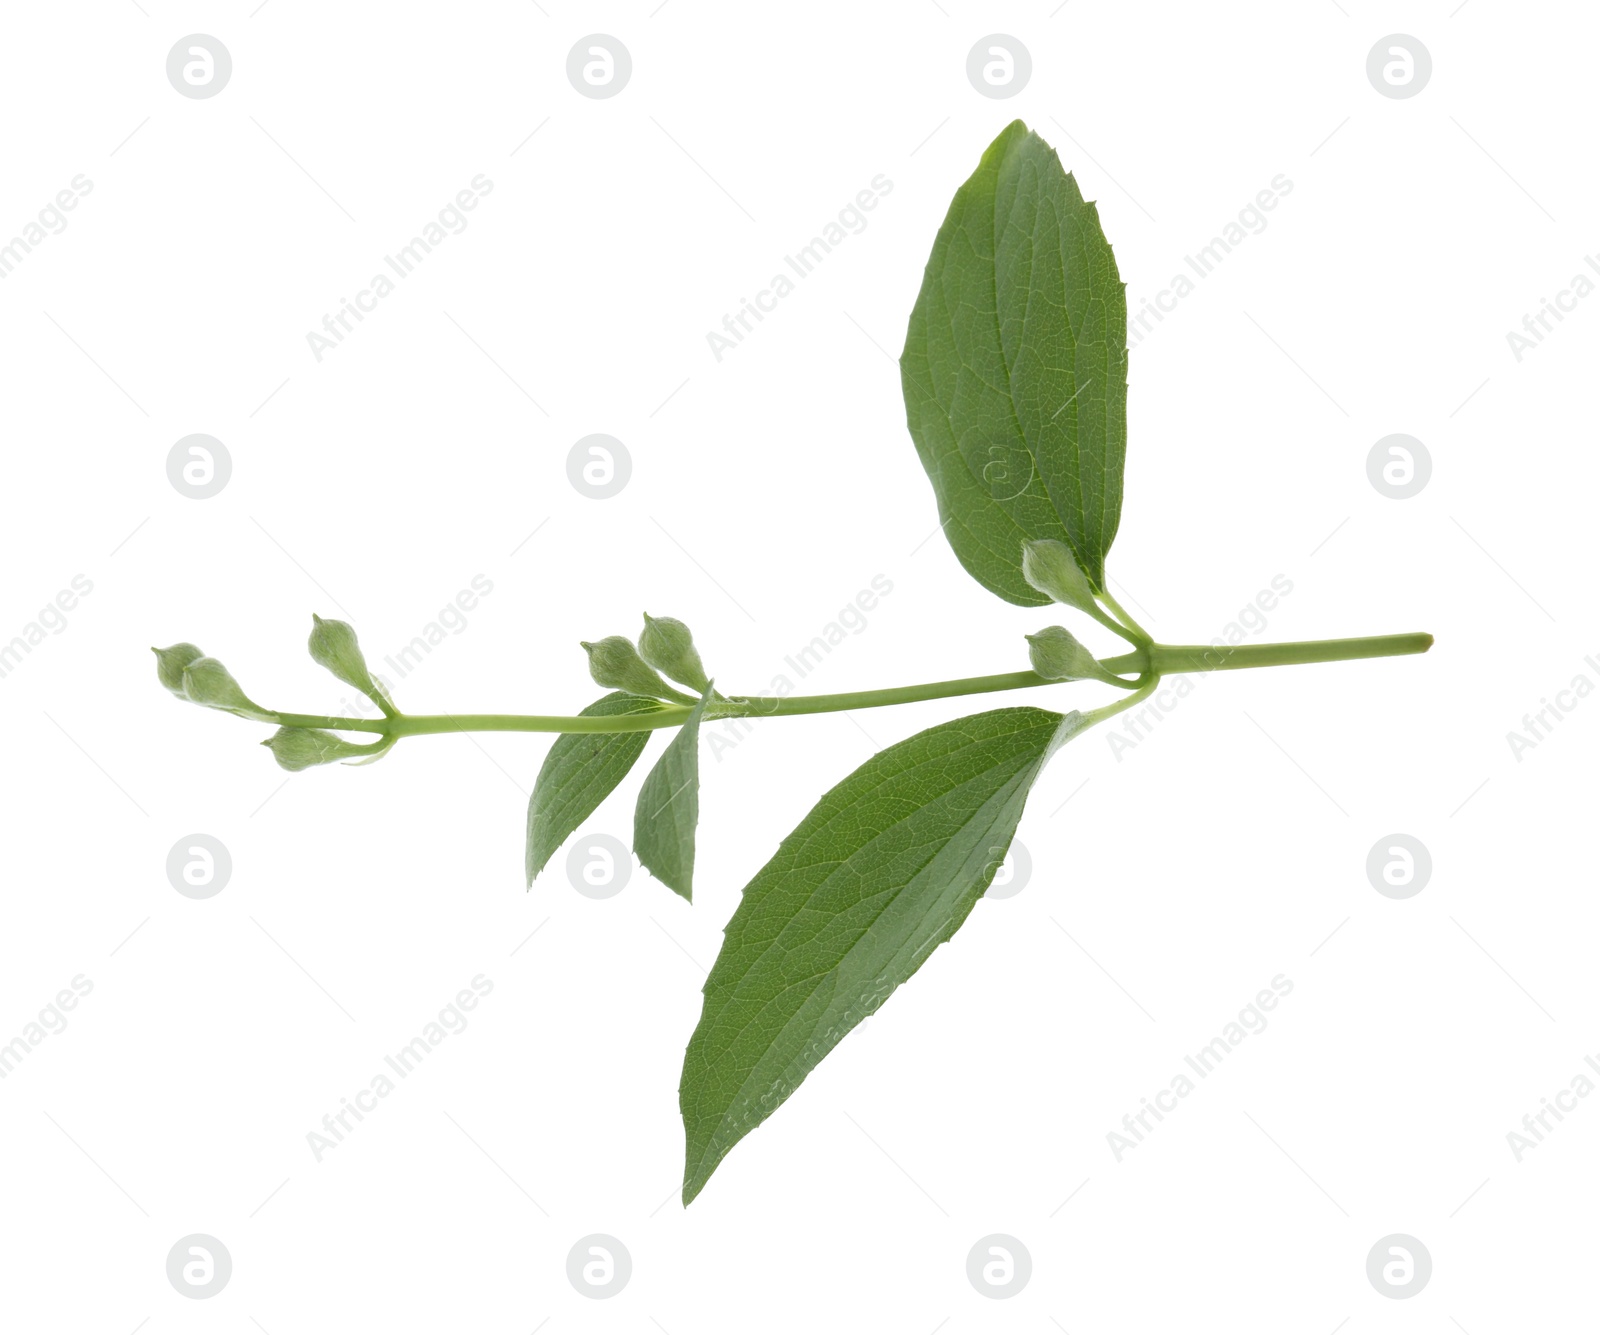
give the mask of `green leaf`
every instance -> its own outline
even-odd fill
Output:
[[[930,255],[900,361],[909,429],[936,494],[942,527],[962,564],[985,587],[1014,603],[1037,606],[1047,601],[1021,574],[1021,543],[1028,538],[1066,540],[1096,590],[1104,590],[1104,563],[1119,523],[1126,435],[1126,313],[1124,287],[1093,203],[1087,203],[1049,145],[1019,120],[1008,126],[985,152],[975,172],[957,191]]]
[[[1007,708],[971,716],[926,730],[876,755],[824,796],[747,886],[705,986],[703,1013],[685,1054],[679,1099],[687,1137],[683,1203],[695,1198],[728,1151],[778,1107],[844,1035],[874,1011],[962,924],[1004,860],[1032,784],[1052,751],[1088,722],[1079,712],[1062,715],[1033,708]]]
[[[603,734],[559,734],[539,771],[528,807],[525,864],[529,885],[567,838],[586,820],[626,775],[647,746],[649,731]],[[581,717],[649,713],[661,708],[658,702],[622,692],[612,692],[579,712]]]
[[[634,820],[634,849],[643,866],[684,899],[692,901],[692,876],[695,857],[695,836],[698,819],[698,728],[713,691],[708,687],[647,777],[637,799]]]

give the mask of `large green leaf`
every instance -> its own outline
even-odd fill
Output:
[[[698,727],[712,692],[710,685],[646,778],[637,799],[634,820],[634,850],[647,870],[686,900],[692,900],[692,879],[698,811]]]
[[[874,1011],[961,925],[992,879],[1010,844],[1029,790],[1049,754],[1083,725],[1084,715],[1008,707],[933,727],[876,755],[824,796],[747,886],[705,986],[702,1016],[686,1051],[679,1094],[687,1145],[683,1200],[692,1201],[729,1150],[776,1109],[844,1035]]]
[[[900,363],[908,426],[936,495],[941,523],[961,563],[984,586],[1016,604],[1038,605],[1048,601],[1021,578],[1019,550],[1024,539],[1054,538],[1068,542],[1096,590],[1104,590],[1104,561],[1119,523],[1126,433],[1126,313],[1124,287],[1096,213],[1046,142],[1015,120],[987,149],[973,175],[957,191],[930,254]]]
[[[643,752],[651,732],[642,731],[604,734],[562,734],[557,737],[538,773],[528,807],[525,866],[529,886],[558,848],[617,786]],[[579,712],[581,717],[651,713],[661,708],[659,702],[620,692],[612,692]]]

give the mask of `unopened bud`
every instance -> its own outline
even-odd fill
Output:
[[[1052,626],[1027,637],[1032,668],[1037,674],[1050,680],[1092,679],[1119,685],[1127,685],[1102,666],[1086,648],[1064,627]]]
[[[275,721],[276,716],[249,699],[223,664],[215,658],[202,656],[189,663],[182,673],[182,686],[184,697],[195,703],[222,710],[253,720],[267,722]]]
[[[696,702],[667,684],[654,669],[644,662],[632,642],[621,636],[609,636],[597,642],[579,642],[587,652],[592,679],[599,685],[639,696],[690,703]]]
[[[313,613],[314,626],[307,644],[312,659],[338,678],[374,700],[388,715],[395,712],[387,693],[371,676],[352,626],[343,621],[323,619]]]
[[[203,651],[191,643],[181,642],[162,649],[151,647],[158,660],[158,678],[165,688],[182,698],[186,698],[183,686],[183,672],[194,661],[204,657]]]
[[[1099,611],[1089,582],[1068,545],[1058,540],[1044,539],[1024,542],[1022,546],[1022,574],[1029,585],[1058,603],[1074,607],[1096,617]]]
[[[670,617],[652,618],[647,612],[644,616],[645,628],[639,639],[638,650],[645,663],[674,680],[703,694],[710,684],[688,626],[681,621]]]
[[[352,743],[326,730],[294,727],[282,727],[262,744],[270,749],[279,765],[288,771],[299,771],[316,766],[343,761],[363,762],[378,759],[392,747],[395,739],[391,737],[369,744]]]

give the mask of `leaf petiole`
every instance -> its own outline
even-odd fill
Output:
[[[1140,648],[1150,642],[1150,637],[1135,625],[1125,624],[1096,606],[1089,614],[1103,626],[1118,635],[1136,648]]]
[[[1153,637],[1122,607],[1108,590],[1102,590],[1098,596],[1120,622],[1120,626],[1107,621],[1106,624],[1137,646],[1147,646],[1153,644]]]
[[[1126,696],[1107,705],[1084,712],[1084,728],[1092,727],[1140,704],[1156,690],[1160,683],[1160,675],[1152,672],[1141,677],[1136,689]]]

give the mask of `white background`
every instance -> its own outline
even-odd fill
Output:
[[[0,1083],[6,1328],[70,1332],[430,1330],[941,1331],[1514,1331],[1578,1319],[1590,1308],[1600,1097],[1586,1100],[1518,1163],[1506,1138],[1600,1051],[1592,841],[1594,696],[1518,761],[1506,736],[1600,652],[1593,612],[1593,379],[1600,301],[1579,308],[1519,364],[1505,335],[1582,269],[1600,214],[1590,156],[1597,18],[1577,4],[933,4],[722,4],[212,5],[112,1],[11,9],[0,62],[6,129],[0,235],[14,235],[80,172],[94,189],[0,285],[7,461],[0,638],[10,639],[80,573],[94,590],[0,685],[8,788],[0,1043],[82,974],[93,992]],[[1439,637],[1429,657],[1212,677],[1120,760],[1101,730],[1055,758],[1019,827],[1034,869],[1021,894],[981,904],[958,936],[727,1159],[692,1209],[679,1207],[678,1062],[738,891],[819,794],[879,747],[969,708],[963,701],[768,723],[727,749],[705,738],[698,892],[691,908],[639,869],[614,899],[580,897],[560,855],[528,894],[520,878],[525,798],[548,742],[537,736],[419,738],[374,767],[284,775],[256,743],[267,729],[177,703],[158,687],[147,645],[196,640],[269,706],[332,712],[349,693],[304,656],[311,611],[353,620],[376,666],[481,573],[494,590],[395,692],[406,710],[571,712],[595,696],[577,640],[637,630],[640,608],[689,620],[721,687],[758,692],[879,573],[894,591],[800,689],[832,691],[1018,668],[1045,613],[1004,605],[966,577],[945,544],[905,426],[894,356],[948,197],[1013,115],[1041,131],[1098,206],[1136,307],[1281,173],[1294,191],[1131,357],[1127,503],[1111,576],[1166,641],[1208,641],[1279,574],[1294,584],[1254,641],[1420,629]],[[480,972],[495,985],[470,1021],[319,1164],[306,1138]],[[494,190],[396,293],[319,363],[305,338],[479,172]],[[893,192],[741,346],[717,362],[705,337],[880,172]],[[1295,985],[1270,1021],[1119,1163],[1106,1138],[1279,973]],[[594,31],[627,44],[633,79],[610,101],[581,98],[565,78],[567,50]],[[614,500],[590,501],[567,483],[567,451],[593,431],[626,443],[634,477]],[[565,1278],[572,1242],[597,1231],[623,1240],[635,1267],[620,1296],[592,1302]],[[1033,79],[1013,100],[981,98],[964,73],[968,49],[994,31],[1028,45]],[[195,1231],[226,1243],[234,1277],[216,1298],[193,1302],[167,1283],[167,1250]],[[167,50],[195,31],[227,44],[234,74],[214,99],[179,97],[164,75]],[[1397,31],[1428,45],[1433,79],[1415,99],[1381,98],[1364,73],[1371,45]],[[1422,1239],[1435,1267],[1421,1295],[1395,1302],[1367,1282],[1367,1250],[1395,1231]],[[1367,451],[1392,431],[1425,441],[1434,475],[1420,496],[1395,502],[1368,483]],[[1368,849],[1394,831],[1423,840],[1435,870],[1416,898],[1387,900],[1366,879]],[[234,475],[213,500],[181,496],[164,471],[174,441],[200,431],[226,443]],[[168,850],[195,831],[227,845],[234,874],[214,899],[181,898],[166,878]],[[1034,1278],[1004,1303],[968,1284],[967,1250],[995,1231],[1027,1245]],[[636,777],[585,828],[627,838]],[[1038,694],[1052,708],[1100,701],[1083,685]]]

